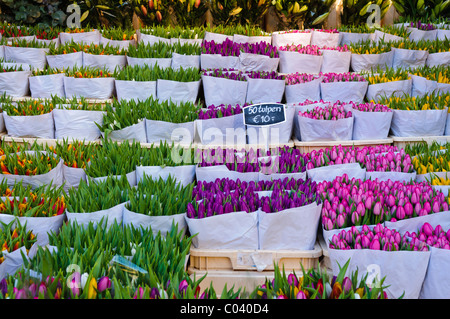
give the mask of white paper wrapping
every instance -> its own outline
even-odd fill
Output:
[[[133,212],[124,207],[123,212],[123,222],[122,220],[124,226],[133,225],[136,229],[141,227],[146,228],[151,228],[153,234],[157,235],[159,231],[163,236],[170,232],[173,226],[177,226],[178,232],[183,232],[184,235],[187,230],[187,225],[185,219],[185,213],[171,215],[165,216],[151,216],[143,214]]]
[[[432,30],[426,30],[428,31],[422,30],[417,29],[419,28],[412,27],[408,27],[407,30],[409,33],[408,39],[413,42],[426,41],[435,41],[437,38],[438,29]]]
[[[247,78],[248,85],[247,90],[246,98],[246,102],[254,104],[259,103],[281,103],[282,99],[284,95],[285,87],[285,80],[271,79],[259,79]]]
[[[386,171],[388,172],[370,171],[366,171],[366,179],[369,179],[373,180],[377,179],[380,181],[385,181],[389,180],[394,181],[405,182],[407,183],[415,180],[416,176],[416,172],[406,173],[402,172]]]
[[[321,50],[323,55],[323,59],[321,67],[321,73],[344,73],[349,72],[350,68],[352,54],[350,51],[344,52],[340,52],[336,50]]]
[[[203,52],[200,56],[200,65],[202,69],[239,69],[240,66],[239,57],[235,56],[223,56],[219,54],[203,54]]]
[[[54,138],[54,127],[53,112],[46,113],[46,114],[30,116],[22,116],[8,115],[6,111],[4,111],[3,114],[5,125],[6,130],[9,136],[16,137],[32,137],[52,139]]]
[[[353,109],[350,109],[354,118],[352,140],[373,140],[384,139],[388,138],[389,133],[392,120],[393,116],[393,112],[365,112]]]
[[[32,98],[51,98],[52,96],[65,97],[64,83],[64,79],[65,75],[62,73],[54,74],[38,76],[31,76],[29,79],[29,85]]]
[[[320,120],[310,119],[302,116],[298,116],[299,125],[301,137],[301,140],[306,142],[319,141],[337,141],[342,140],[347,141],[352,139],[353,125],[353,116],[349,118],[342,119],[336,120]]]
[[[5,60],[14,62],[19,63],[23,63],[28,64],[35,69],[42,70],[46,67],[47,63],[46,55],[49,50],[48,48],[35,48],[19,47],[15,47],[5,46],[4,51],[5,49]]]
[[[97,224],[103,219],[105,224],[107,228],[111,227],[116,221],[120,225],[123,219],[123,212],[126,202],[117,205],[111,208],[99,211],[88,213],[70,212],[66,210],[66,215],[69,222],[75,221],[81,226],[88,226],[90,222]]]
[[[175,103],[186,102],[190,102],[195,103],[197,99],[200,87],[201,81],[202,80],[187,82],[173,81],[169,80],[157,79],[157,98],[162,101],[166,100],[170,100]]]
[[[384,83],[369,84],[367,89],[366,96],[368,101],[372,101],[377,102],[383,98],[397,97],[401,97],[405,95],[411,95],[412,87],[412,79],[408,79],[406,80],[392,81]]]
[[[83,66],[83,52],[76,52],[72,53],[63,54],[55,55],[47,55],[46,57],[48,65],[50,68],[59,69],[63,69],[72,68],[76,66],[81,67]]]
[[[337,102],[335,101],[346,102],[363,103],[367,91],[368,85],[368,81],[362,82],[337,82],[327,83],[321,82],[320,86],[321,90],[321,96],[322,100],[329,102]]]
[[[425,66],[429,54],[428,51],[422,50],[415,50],[403,49],[393,48],[394,54],[393,62],[392,66],[394,69],[403,68],[415,68]]]
[[[300,45],[305,46],[310,45],[312,33],[310,32],[297,32],[283,33],[283,31],[272,32],[272,45],[278,47],[289,45]]]
[[[98,55],[86,53],[84,51],[83,56],[83,67],[98,68],[102,69],[104,68],[108,69],[112,73],[117,69],[121,69],[127,65],[127,57],[124,55]]]
[[[53,115],[55,126],[55,139],[68,139],[92,141],[101,138],[101,132],[97,124],[101,126],[103,125],[103,115],[106,113],[102,111],[78,110],[54,109],[53,111]]]
[[[280,73],[299,73],[318,74],[320,73],[323,60],[323,56],[319,56],[313,55],[303,54],[293,51],[278,51],[280,60],[279,63],[279,67]]]
[[[202,75],[202,82],[206,106],[215,105],[217,106],[222,104],[229,105],[244,105],[246,101],[246,97],[248,84],[248,81],[241,81]]]
[[[378,272],[378,281],[385,277],[384,286],[389,286],[384,290],[387,294],[389,299],[394,299],[399,298],[404,294],[403,299],[418,299],[427,269],[430,256],[430,252],[406,251],[384,251],[365,249],[340,250],[332,249],[328,250],[333,275],[338,275],[339,271],[338,263],[342,267],[350,258],[350,262],[346,272],[347,277],[358,269],[358,280],[360,280],[368,273],[372,274],[367,279],[369,285],[374,278],[372,271]]]
[[[240,179],[242,181],[252,182],[251,181],[257,182],[259,179],[259,172],[247,172],[243,173],[235,171],[230,171],[226,165],[217,165],[213,166],[203,167],[196,166],[196,177],[197,181],[210,182],[215,182],[217,178],[221,179],[224,178],[228,178],[234,180]]]
[[[258,228],[259,234],[259,249],[264,250],[313,250],[317,237],[317,231],[321,214],[322,204],[318,205],[313,203],[308,205],[300,207],[288,209],[278,212],[272,213],[258,212],[259,222]]]
[[[311,45],[315,45],[321,48],[324,47],[337,47],[339,44],[340,38],[339,33],[335,33],[323,32],[315,30],[311,30]]]
[[[437,66],[450,66],[450,52],[439,52],[437,53],[430,53],[427,58],[426,62],[426,66],[430,67]]]
[[[162,141],[167,141],[170,145],[172,142],[179,143],[185,145],[189,145],[193,143],[194,139],[195,129],[195,122],[178,123],[174,123],[162,121],[150,120],[146,119],[145,121],[146,125],[147,143],[158,143]]]
[[[115,79],[115,87],[116,95],[118,100],[138,100],[143,101],[151,97],[156,99],[157,93],[156,95],[157,87],[157,81],[133,81],[119,80]]]
[[[5,94],[14,97],[20,97],[29,96],[29,83],[28,79],[32,73],[28,70],[29,71],[20,71],[0,73],[0,94]]]
[[[151,45],[155,44],[159,42],[163,42],[169,44],[170,44],[170,39],[152,35],[150,34],[146,34],[139,31],[141,30],[136,30],[136,34],[137,36],[138,42],[141,42],[145,44],[149,44]]]
[[[376,70],[379,68],[382,70],[392,67],[394,55],[394,53],[391,49],[391,51],[377,54],[356,54],[352,53],[351,58],[351,69],[355,72],[367,71]]]
[[[311,169],[307,169],[307,176],[311,179],[316,182],[329,181],[333,181],[337,177],[347,174],[349,179],[354,178],[364,180],[366,174],[366,170],[362,168],[359,163],[351,163],[347,164],[337,164],[326,166],[319,167]]]
[[[244,212],[234,212],[230,213],[199,219],[193,219],[185,217],[188,228],[191,235],[197,234],[192,238],[192,243],[195,248],[204,249],[258,249],[258,217],[257,212],[248,213]]]
[[[285,85],[285,95],[286,103],[301,103],[307,100],[313,101],[317,101],[321,99],[320,90],[320,84],[322,81],[322,76],[309,82],[291,85]]]
[[[81,180],[86,181],[86,174],[83,168],[78,168],[70,167],[66,165],[63,165],[63,172],[65,185],[64,186],[64,190],[67,192],[69,188],[76,188],[78,187]]]
[[[227,35],[205,31],[204,37],[204,41],[213,41],[216,43],[221,43],[225,41],[227,39],[233,41],[234,38],[233,35]]]
[[[147,143],[146,130],[145,121],[140,121],[140,122],[132,125],[123,129],[110,132],[107,136],[108,139],[115,141],[132,141],[134,140],[141,143]],[[104,134],[102,131],[102,137]]]
[[[256,54],[241,52],[239,56],[239,69],[243,71],[265,71],[270,72],[277,71],[280,59],[278,58],[272,58],[268,56]]]
[[[447,107],[443,110],[420,110],[416,111],[402,110],[393,110],[394,113],[391,125],[391,135],[398,137],[434,136],[441,136],[444,134],[447,117]]]
[[[171,68],[174,69],[179,69],[180,67],[185,69],[188,68],[196,68],[200,69],[200,55],[189,55],[181,54],[174,52],[173,51],[171,63]]]
[[[438,83],[435,81],[429,80],[424,77],[419,76],[410,74],[409,76],[410,76],[412,80],[412,84],[411,91],[410,95],[416,97],[420,97],[433,92],[438,92]]]
[[[236,144],[238,145],[242,145],[246,144],[245,127],[242,114],[236,114],[236,115],[214,119],[196,120],[196,130],[201,144],[206,145],[220,145],[224,146],[227,145],[231,146]]]
[[[72,41],[76,43],[85,43],[89,45],[90,44],[100,44],[100,39],[101,35],[99,31],[98,30],[94,30],[92,31],[77,33],[71,33],[63,32],[59,33],[60,43],[63,44],[68,43]]]
[[[339,32],[340,40],[339,42],[341,46],[353,44],[360,42],[364,42],[370,40],[372,40],[374,36],[372,33],[361,33],[343,32]]]
[[[123,49],[127,50],[129,47],[130,46],[136,46],[136,40],[114,40],[108,39],[102,36],[100,36],[100,44],[104,45],[104,46],[108,45],[112,47],[117,47],[122,50]]]
[[[268,44],[271,44],[272,42],[272,36],[270,35],[253,36],[249,36],[238,34],[234,34],[233,37],[233,42],[238,43],[248,43],[252,44],[257,43],[264,42]]]
[[[67,98],[82,97],[90,99],[108,99],[112,98],[114,94],[115,84],[115,78],[77,78],[64,76],[64,82],[65,94]]]

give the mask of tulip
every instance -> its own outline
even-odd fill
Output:
[[[187,281],[186,280],[182,280],[179,285],[179,292],[182,294],[186,293],[187,290],[189,285]]]
[[[111,280],[106,276],[104,276],[100,278],[98,282],[98,291],[101,292],[106,290],[107,289],[111,288],[112,284]]]
[[[92,278],[90,282],[89,283],[88,290],[88,294],[87,298],[90,299],[95,299],[97,295],[97,282],[95,278]]]
[[[343,290],[345,294],[347,294],[351,291],[352,287],[352,283],[350,278],[349,277],[345,277],[343,280],[342,285]]]
[[[296,299],[308,299],[305,293],[306,292],[304,292],[301,290],[300,289],[296,296]]]
[[[133,299],[143,299],[144,297],[144,292],[145,292],[143,287],[138,287],[140,288],[137,288],[134,296]]]

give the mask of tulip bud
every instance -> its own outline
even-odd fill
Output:
[[[98,282],[98,291],[101,292],[107,289],[111,288],[112,284],[111,280],[106,276],[102,276]]]
[[[427,222],[423,224],[421,231],[427,236],[432,236],[433,234],[433,227]]]

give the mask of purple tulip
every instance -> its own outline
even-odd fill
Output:
[[[112,284],[111,280],[106,276],[104,276],[100,278],[97,284],[97,290],[100,292],[105,291],[107,289],[111,288]]]

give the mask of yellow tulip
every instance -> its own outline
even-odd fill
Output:
[[[92,278],[88,286],[88,299],[95,299],[97,295],[97,283],[95,278]]]

